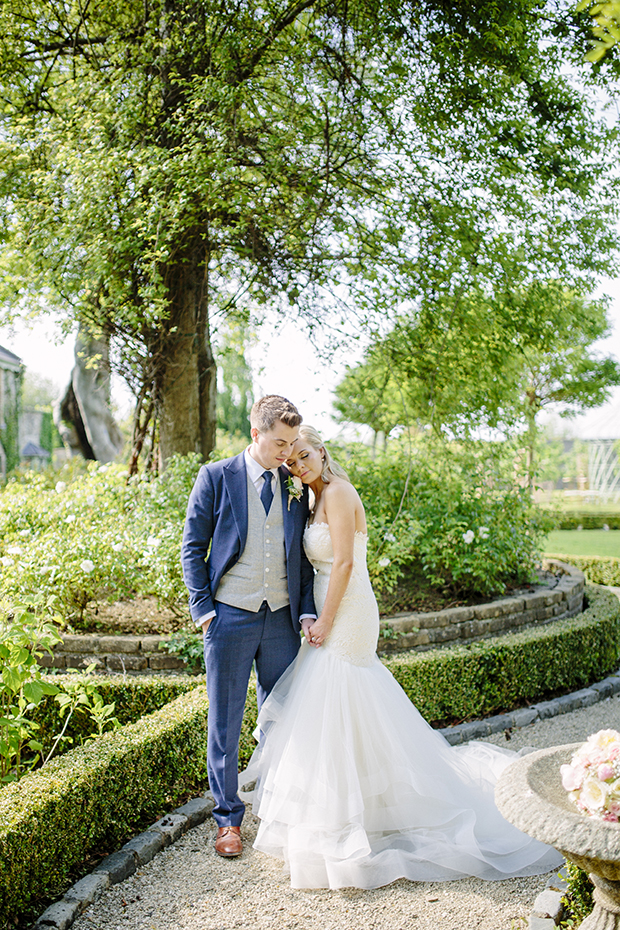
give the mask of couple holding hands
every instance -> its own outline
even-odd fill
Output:
[[[317,431],[303,424],[298,410],[284,397],[272,394],[255,402],[251,412],[251,444],[241,455],[202,466],[189,499],[181,557],[193,620],[203,631],[207,689],[209,698],[208,771],[218,831],[215,848],[224,857],[242,853],[240,830],[245,806],[238,793],[238,745],[250,673],[256,667],[260,739],[244,778],[256,781],[252,809],[261,820],[254,847],[284,860],[294,888],[375,888],[399,879],[434,881],[473,876],[492,880],[543,873],[557,867],[563,857],[507,824],[494,805],[494,784],[516,754],[480,742],[454,748],[425,722],[376,654],[380,620],[366,565],[366,521],[361,499],[343,471],[331,458]]]

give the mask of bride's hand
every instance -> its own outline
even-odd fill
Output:
[[[334,622],[323,617],[319,617],[309,628],[307,632],[307,636],[309,643],[317,648],[321,646],[331,631],[333,623]]]

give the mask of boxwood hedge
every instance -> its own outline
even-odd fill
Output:
[[[49,681],[62,688],[65,683],[81,683],[95,685],[105,704],[114,703],[115,709],[114,714],[122,725],[136,722],[140,718],[161,708],[177,697],[196,688],[198,683],[195,677],[185,676],[124,678],[104,675],[87,675],[83,673],[63,674],[42,676],[43,680]],[[62,730],[66,719],[60,717],[60,705],[49,695],[29,715],[40,727],[36,735],[47,751],[56,735]],[[97,730],[89,713],[79,707],[71,716],[64,734],[69,738],[59,748],[63,750],[78,744]]]
[[[585,573],[589,581],[595,584],[620,586],[620,558],[596,556],[584,557],[570,555],[549,555],[544,558],[555,559],[572,564]]]
[[[74,872],[93,849],[100,847],[111,849],[125,841],[136,829],[151,821],[206,784],[206,744],[208,704],[205,687],[199,687],[177,698],[166,706],[134,723],[76,748],[20,781],[3,787],[0,793],[0,927],[32,911],[33,906],[60,895],[66,888]]]
[[[489,715],[552,695],[578,689],[599,679],[618,667],[620,660],[620,602],[614,594],[598,587],[586,587],[588,607],[582,614],[541,627],[536,627],[490,640],[424,653],[406,653],[385,659],[385,664],[426,719],[435,723],[459,721]]]
[[[563,511],[555,514],[556,524],[556,529],[567,530],[576,529],[580,526],[584,529],[601,529],[606,525],[611,529],[620,529],[620,511],[610,512],[567,511]]]

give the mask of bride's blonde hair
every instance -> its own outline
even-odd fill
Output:
[[[333,477],[340,478],[350,482],[350,479],[346,472],[331,456],[326,446],[317,430],[311,426],[303,424],[299,430],[299,436],[312,446],[317,451],[323,450],[324,454],[321,476],[324,483],[328,484]]]

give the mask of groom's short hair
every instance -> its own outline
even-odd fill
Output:
[[[279,420],[290,427],[298,427],[302,421],[302,417],[296,407],[287,399],[278,395],[268,395],[261,398],[253,404],[250,414],[251,427],[263,431],[270,431]]]

